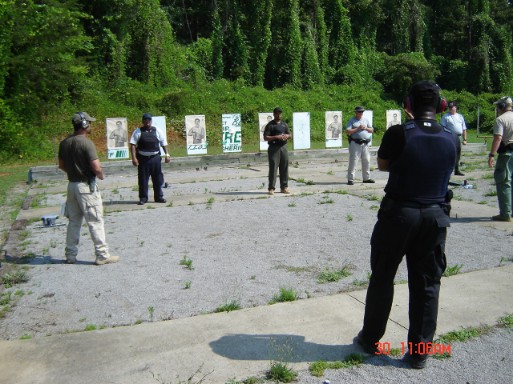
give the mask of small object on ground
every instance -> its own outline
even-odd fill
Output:
[[[44,227],[52,227],[56,225],[56,219],[60,216],[56,215],[46,215],[42,217],[42,222]]]

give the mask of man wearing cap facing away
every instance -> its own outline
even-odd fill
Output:
[[[488,163],[489,167],[494,167],[494,155],[498,153],[497,161],[495,165],[494,176],[496,186],[499,209],[499,215],[493,216],[491,220],[511,222],[512,208],[512,191],[513,155],[513,117],[512,106],[513,102],[510,96],[505,96],[494,103],[496,106],[497,117],[495,120],[493,128],[493,140],[488,159]]]
[[[454,174],[457,176],[464,176],[464,174],[460,171],[459,167],[461,152],[461,144],[466,145],[467,141],[466,142],[467,129],[463,115],[457,112],[459,108],[456,101],[451,101],[448,105],[449,111],[442,116],[440,123],[443,127],[447,128],[453,132],[459,137],[462,136],[462,143],[458,140],[459,144],[458,145],[457,161],[455,166],[455,170]]]
[[[441,99],[439,87],[431,81],[422,81],[413,85],[405,101],[405,105],[415,118],[403,124],[390,127],[385,133],[378,152],[377,162],[379,170],[390,173],[371,238],[371,275],[367,292],[363,327],[355,340],[369,354],[380,354],[380,339],[384,336],[393,300],[395,274],[405,254],[408,272],[409,308],[408,349],[403,360],[411,367],[417,369],[426,367],[426,349],[432,342],[436,330],[440,281],[447,264],[444,251],[447,229],[450,225],[449,212],[450,193],[447,186],[455,164],[457,148],[457,136],[437,123],[436,114],[445,110],[445,100]]]
[[[287,123],[281,120],[282,112],[281,108],[277,107],[273,110],[274,119],[267,124],[264,130],[263,136],[264,140],[268,142],[268,149],[269,171],[268,180],[269,178],[268,193],[270,195],[274,195],[277,173],[279,168],[281,193],[289,194],[288,185],[288,158],[287,141],[292,137]]]
[[[62,141],[59,146],[59,168],[66,172],[69,181],[67,191],[65,215],[69,220],[66,238],[65,257],[68,264],[76,263],[82,223],[85,217],[95,249],[95,264],[100,265],[118,262],[120,256],[111,256],[106,242],[104,226],[102,198],[96,182],[96,178],[103,180],[104,176],[95,146],[86,136],[92,131],[90,123],[97,120],[84,111],[73,114],[72,121],[74,128],[74,133]]]
[[[366,110],[361,106],[357,106],[355,109],[355,116],[349,120],[346,126],[346,134],[348,135],[349,147],[349,161],[347,177],[348,179],[348,185],[354,185],[354,179],[356,164],[361,157],[362,163],[362,171],[363,183],[375,183],[370,177],[370,151],[368,145],[370,143],[374,129],[370,125],[367,119],[363,117],[363,112]]]
[[[166,137],[162,137],[156,127],[152,126],[152,115],[148,113],[144,113],[142,119],[143,126],[135,130],[132,135],[130,140],[132,160],[133,165],[138,167],[139,200],[138,205],[144,205],[148,200],[148,183],[150,176],[152,181],[154,194],[154,201],[157,203],[166,203],[166,199],[163,196],[162,186],[164,182],[161,165],[160,147],[163,148],[166,163],[170,163],[170,156],[167,151],[167,141]]]

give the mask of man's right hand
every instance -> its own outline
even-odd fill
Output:
[[[139,164],[137,159],[133,159],[132,162],[132,163],[134,166],[138,166],[138,164]]]

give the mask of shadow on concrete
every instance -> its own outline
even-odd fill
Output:
[[[409,365],[402,361],[402,357],[392,358],[387,355],[373,356],[365,355],[356,343],[341,345],[327,345],[309,342],[305,342],[304,336],[285,334],[231,334],[209,343],[213,352],[221,356],[234,360],[260,361],[264,360],[288,362],[292,363],[325,361],[329,362],[342,361],[350,354],[357,353],[365,356],[363,364],[378,366],[393,366],[399,368],[411,369]]]
[[[224,336],[217,340],[210,343],[211,350],[221,356],[234,360],[271,360],[293,362],[305,362],[321,360],[328,361],[336,361],[341,360],[344,356],[353,352],[356,347],[352,345],[327,345],[305,342],[304,336],[285,334],[233,334]]]
[[[103,201],[103,205],[105,206],[110,205],[125,205],[132,204],[137,205],[139,201],[140,200],[108,200],[104,199]],[[151,203],[153,201],[148,201],[148,203]]]
[[[214,192],[215,195],[229,195],[227,196],[236,195],[267,195],[267,191],[260,191],[256,192],[246,191],[234,191],[232,192]]]

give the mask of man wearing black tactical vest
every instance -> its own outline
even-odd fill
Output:
[[[139,205],[144,205],[148,200],[148,183],[150,176],[152,181],[154,194],[154,201],[157,203],[166,203],[166,199],[163,196],[162,186],[164,182],[161,165],[160,147],[163,148],[166,164],[170,162],[170,156],[167,151],[167,139],[161,136],[158,130],[152,124],[152,115],[146,112],[142,118],[143,126],[134,131],[130,140],[132,160],[133,165],[138,167]]]
[[[448,183],[455,166],[457,151],[457,136],[437,123],[436,114],[444,111],[446,102],[441,96],[439,86],[430,81],[421,81],[413,85],[405,101],[405,107],[415,118],[402,125],[391,126],[384,134],[377,158],[379,170],[389,172],[389,177],[378,214],[378,219],[371,237],[371,275],[367,293],[363,327],[355,340],[368,353],[381,354],[380,340],[384,335],[393,300],[395,275],[404,255],[407,260],[409,296],[409,316],[408,349],[403,359],[411,368],[420,369],[425,367],[428,347],[433,340],[437,322],[439,292],[441,277],[446,268],[445,245],[447,229],[450,225],[449,213],[451,192],[448,188]]]

